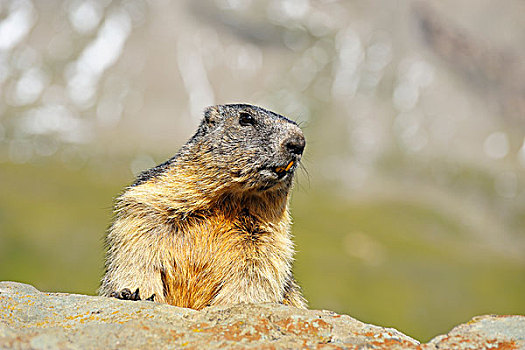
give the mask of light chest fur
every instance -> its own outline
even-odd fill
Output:
[[[197,194],[184,196],[190,201],[183,203],[168,200],[169,187],[186,188],[180,184],[169,184],[161,182],[134,187],[119,198],[117,217],[108,236],[113,250],[126,254],[114,254],[107,277],[113,281],[110,290],[139,287],[142,295],[156,294],[156,301],[197,309],[211,305],[244,302],[270,302],[283,303],[284,289],[290,282],[290,271],[294,251],[290,233],[290,219],[287,208],[287,196],[262,195],[214,195],[218,199],[215,204],[199,199]],[[149,270],[149,274],[159,278],[141,279],[141,275],[133,274],[137,270]],[[180,218],[179,213],[184,206],[192,207]],[[126,268],[132,262],[134,268]]]

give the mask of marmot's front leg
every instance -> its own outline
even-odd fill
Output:
[[[106,263],[106,273],[103,278],[99,292],[101,296],[114,297],[124,300],[149,300],[162,303],[166,302],[164,296],[164,288],[161,278],[162,267],[170,264],[165,256],[170,250],[161,248],[166,245],[160,237],[169,237],[169,228],[160,224],[151,224],[154,219],[150,215],[126,216],[122,208],[118,214],[123,216],[114,222],[107,237],[107,244],[112,247],[108,252]]]
[[[129,288],[125,288],[120,291],[115,291],[110,293],[110,297],[114,297],[118,299],[124,300],[141,301],[139,289],[138,287],[135,292],[132,293]],[[156,295],[154,292],[151,296],[145,299],[147,301],[154,301]]]

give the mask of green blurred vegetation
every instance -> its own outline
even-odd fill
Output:
[[[0,179],[3,186],[0,204],[0,280],[13,280],[32,284],[41,290],[58,291],[95,294],[102,274],[103,262],[103,235],[111,216],[112,197],[123,188],[126,181],[115,172],[109,174],[115,164],[109,162],[103,166],[99,165],[81,170],[72,170],[60,163],[23,165],[9,164],[2,164]]]
[[[349,201],[325,194],[308,192],[295,194],[293,211],[295,220],[294,230],[298,247],[296,273],[311,307],[330,309],[349,314],[363,321],[396,328],[420,340],[425,341],[476,315],[489,313],[506,314],[523,313],[525,309],[525,267],[522,263],[485,250],[471,243],[472,237],[464,233],[462,225],[432,208],[400,199],[374,199],[362,201]],[[364,248],[364,254],[355,254]]]
[[[427,340],[476,315],[489,313],[506,314],[525,313],[525,265],[521,262],[487,249],[475,242],[465,226],[432,206],[395,196],[371,197],[350,200],[334,191],[297,186],[292,200],[293,228],[298,251],[295,267],[296,275],[312,308],[347,313],[365,322],[394,327],[422,341]],[[0,204],[0,280],[14,280],[32,284],[41,290],[95,294],[103,271],[103,234],[111,219],[112,200],[132,179],[127,160],[92,161],[75,171],[59,162],[48,161],[37,164],[2,164],[0,174],[3,189]]]

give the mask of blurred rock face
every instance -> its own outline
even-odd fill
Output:
[[[525,134],[511,132],[516,125],[523,125],[524,102],[519,99],[525,88],[522,59],[525,49],[521,43],[519,22],[510,20],[489,36],[479,23],[497,4],[472,2],[476,9],[445,2],[434,8],[421,2],[413,6],[405,5],[307,1],[303,0],[241,2],[224,0],[191,2],[150,2],[143,0],[112,1],[80,0],[45,2],[5,1],[0,8],[1,97],[3,101],[2,139],[8,150],[2,154],[4,160],[19,162],[31,161],[35,157],[52,155],[72,145],[99,143],[107,144],[114,132],[123,137],[121,148],[137,142],[146,150],[163,151],[181,143],[206,106],[227,101],[259,102],[303,121],[319,123],[332,132],[342,147],[340,157],[349,154],[358,158],[358,167],[367,168],[387,153],[397,150],[410,156],[418,154],[487,162],[504,158],[514,163],[525,162],[521,148]],[[521,4],[516,0],[505,14],[514,19]],[[488,139],[495,132],[501,132],[504,145],[491,143]],[[453,143],[455,151],[453,158],[449,151]]]

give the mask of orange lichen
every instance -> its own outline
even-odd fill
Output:
[[[497,350],[513,350],[518,349],[517,345],[514,340],[509,341],[494,339],[485,339],[477,334],[473,334],[466,338],[462,335],[458,335],[448,336],[441,340],[438,344],[442,347],[452,349],[457,349],[461,347],[461,344],[468,343],[480,348],[492,349]]]
[[[319,319],[311,322],[299,319],[295,320],[291,318],[287,318],[274,323],[288,333],[294,334],[299,336],[312,335],[318,337],[319,341],[324,342],[328,341],[327,336],[331,330],[332,326],[323,320]]]

